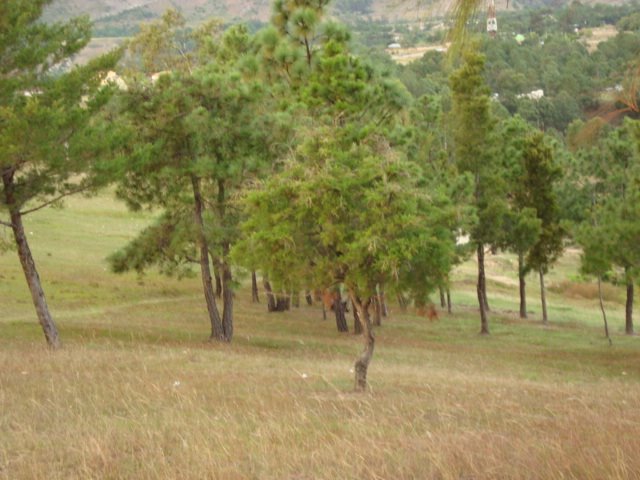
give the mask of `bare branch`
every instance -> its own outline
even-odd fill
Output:
[[[63,193],[48,201],[47,201],[36,207],[26,210],[20,212],[20,215],[24,216],[26,215],[42,209],[53,204],[66,197],[72,195],[88,190],[89,188],[88,186],[84,186],[73,190]]]
[[[0,220],[0,225],[1,225],[8,228],[12,228],[13,226],[13,224],[9,222],[7,222]]]

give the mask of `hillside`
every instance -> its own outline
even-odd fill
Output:
[[[88,14],[97,22],[106,24],[131,23],[135,24],[154,17],[169,8],[175,8],[181,10],[189,20],[193,21],[214,16],[230,21],[236,20],[253,21],[267,21],[270,15],[272,0],[83,0],[55,0],[49,9],[47,14],[50,19],[61,19],[82,14]],[[445,15],[449,9],[452,0],[334,0],[334,11],[338,18],[360,18],[396,20],[420,20]],[[571,3],[569,0],[513,0],[496,2],[498,9],[517,9],[529,7],[549,6],[555,8]],[[580,3],[587,4],[598,3],[616,5],[628,2],[621,0],[588,0]]]
[[[55,0],[48,13],[50,18],[58,19],[81,14],[87,14],[97,21],[103,21],[120,19],[125,20],[136,17],[154,16],[169,8],[180,9],[190,20],[211,16],[221,17],[227,20],[241,19],[267,21],[271,11],[272,0],[187,0],[181,1],[167,0]],[[400,2],[392,0],[338,0],[334,2],[339,17],[342,12],[350,12],[375,18],[420,18],[425,16],[440,15],[447,11],[450,0],[427,1],[415,0]]]
[[[337,333],[334,320],[323,321],[319,306],[302,306],[287,313],[267,314],[265,304],[252,304],[246,287],[237,292],[237,330],[233,345],[208,344],[208,327],[197,277],[177,280],[155,274],[118,276],[106,271],[105,256],[124,244],[151,220],[147,213],[131,213],[106,194],[91,199],[71,198],[64,209],[46,209],[28,218],[27,227],[55,317],[59,323],[65,347],[55,354],[46,351],[15,252],[0,255],[0,462],[0,478],[102,478],[335,479],[424,478],[461,479],[636,478],[640,467],[640,361],[639,338],[624,336],[619,287],[607,288],[615,346],[606,344],[593,291],[565,280],[576,270],[577,254],[569,251],[550,275],[551,327],[540,325],[535,277],[530,279],[531,319],[517,319],[517,286],[513,256],[492,256],[489,263],[492,336],[480,337],[474,302],[474,265],[468,261],[455,273],[454,312],[433,323],[390,304],[391,314],[377,330],[376,356],[370,371],[372,391],[366,395],[351,394],[353,362],[362,345],[358,336]]]

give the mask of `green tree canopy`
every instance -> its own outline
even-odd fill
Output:
[[[123,251],[112,257],[114,269],[143,268],[152,263],[174,266],[198,257],[211,327],[211,338],[230,341],[233,334],[233,280],[228,256],[231,244],[237,236],[238,211],[233,202],[234,192],[261,168],[267,127],[264,123],[267,116],[260,106],[262,88],[246,69],[251,66],[251,43],[246,28],[238,26],[221,33],[216,22],[208,22],[195,31],[183,32],[184,20],[175,11],[168,11],[162,20],[145,28],[132,43],[130,63],[140,67],[131,77],[132,84],[121,100],[121,121],[128,129],[130,151],[118,166],[119,179],[118,194],[133,208],[164,208],[164,216]],[[221,273],[224,307],[221,318],[211,285],[210,256]],[[165,245],[156,252],[145,249],[158,249],[160,239],[150,241],[156,234],[171,235],[170,248]],[[170,67],[168,71],[154,80],[147,75],[157,67]],[[185,257],[178,261],[176,254]]]

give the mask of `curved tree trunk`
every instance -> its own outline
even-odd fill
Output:
[[[257,278],[255,270],[253,270],[251,275],[252,279],[252,303],[259,303],[259,294],[258,289]]]
[[[520,318],[525,319],[527,318],[526,299],[526,283],[524,267],[524,255],[520,252],[518,255],[518,271],[519,283],[520,305],[519,309],[520,313]]]
[[[601,282],[601,278],[599,275],[597,279],[598,288],[599,302],[601,310],[603,317],[605,332],[606,338],[608,339],[609,345],[612,345],[612,341],[609,332],[608,323],[606,313],[604,306],[602,291]]]
[[[224,332],[218,309],[216,304],[209,261],[209,252],[204,232],[203,209],[203,202],[200,187],[200,180],[197,176],[193,175],[191,176],[194,198],[194,220],[196,225],[197,237],[200,253],[200,259],[201,275],[204,293],[211,325],[211,330],[210,339],[224,340]]]
[[[48,346],[53,349],[58,349],[61,345],[61,343],[56,325],[50,313],[43,289],[27,239],[24,230],[20,208],[15,197],[13,172],[5,172],[2,176],[6,204],[9,210],[11,222],[11,226],[17,249],[20,262],[28,285],[39,322],[43,330]]]
[[[367,374],[369,365],[373,355],[375,343],[375,338],[372,325],[369,316],[369,311],[370,299],[363,305],[358,299],[354,291],[350,290],[349,294],[353,305],[354,311],[358,311],[362,326],[364,343],[364,350],[358,359],[355,363],[355,390],[361,392],[367,391]]]
[[[486,298],[486,283],[484,261],[484,245],[478,242],[477,249],[478,276],[477,285],[477,294],[479,305],[481,324],[481,329],[480,334],[485,335],[490,334],[489,329],[487,311],[485,302]]]
[[[546,292],[544,281],[544,274],[542,269],[539,270],[540,286],[541,300],[543,320],[543,325],[548,325],[548,315],[547,311]]]
[[[633,316],[634,289],[634,283],[632,279],[627,275],[627,286],[625,312],[625,333],[628,335],[634,335]],[[624,270],[628,271],[628,268]]]

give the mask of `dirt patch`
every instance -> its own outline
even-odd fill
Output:
[[[395,62],[404,65],[412,62],[421,58],[426,52],[433,51],[446,52],[450,46],[450,42],[445,44],[441,44],[407,48],[388,48],[385,50],[392,58]]]
[[[582,35],[582,41],[585,45],[590,54],[597,49],[598,44],[616,36],[618,32],[614,25],[606,25],[601,27],[597,27],[592,29],[585,30]]]

